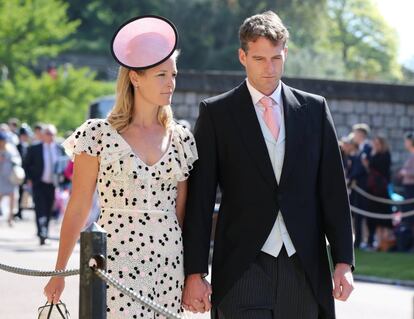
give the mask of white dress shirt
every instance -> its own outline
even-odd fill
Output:
[[[277,103],[272,108],[273,113],[280,112],[280,129],[277,141],[275,139],[263,119],[264,107],[259,102],[264,95],[252,86],[248,79],[246,79],[247,86],[251,96],[259,123],[265,140],[271,162],[277,182],[279,183],[283,165],[285,150],[285,126],[283,112],[283,101],[281,95],[281,81],[274,92],[269,96]],[[275,257],[279,256],[279,254],[284,244],[289,257],[293,255],[296,251],[290,237],[283,219],[282,213],[280,210],[274,214],[278,214],[274,225],[265,243],[262,248],[262,251]]]
[[[44,166],[42,176],[42,182],[50,184],[54,183],[54,168],[57,161],[58,157],[57,151],[55,143],[47,144],[48,143],[43,143],[43,160]]]

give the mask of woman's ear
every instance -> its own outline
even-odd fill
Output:
[[[130,70],[129,73],[129,77],[132,84],[136,89],[139,85],[139,77],[136,71],[132,70]]]

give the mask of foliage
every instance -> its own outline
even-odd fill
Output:
[[[272,10],[278,13],[286,24],[291,34],[289,45],[290,51],[285,74],[292,76],[323,77],[342,79],[373,80],[385,80],[394,81],[403,79],[400,67],[396,62],[397,44],[395,33],[386,23],[372,0],[260,0],[256,1],[246,0],[155,0],[151,1],[115,0],[104,1],[96,0],[87,1],[77,0],[68,0],[70,18],[82,20],[78,34],[72,36],[76,41],[73,51],[88,51],[109,56],[109,44],[115,28],[123,22],[137,15],[156,14],[168,17],[177,25],[180,35],[180,47],[182,51],[180,58],[180,67],[186,69],[242,70],[237,58],[238,43],[238,27],[246,17],[267,10]]]
[[[60,129],[69,129],[79,124],[85,117],[88,103],[96,97],[113,91],[112,85],[98,82],[94,80],[95,74],[86,68],[76,70],[69,65],[63,66],[57,70],[57,78],[47,73],[36,74],[34,70],[39,58],[53,57],[62,52],[72,45],[74,40],[68,41],[68,36],[74,33],[79,24],[79,20],[70,20],[67,15],[68,4],[61,0],[0,0],[0,39],[2,44],[0,48],[0,63],[2,74],[0,81],[0,121],[5,121],[10,117],[16,117],[25,122],[32,124],[38,121],[54,123]]]
[[[79,20],[69,21],[66,15],[68,4],[61,0],[0,0],[0,41],[2,45],[0,47],[0,64],[8,73],[8,77],[14,78],[16,68],[19,66],[30,66],[36,63],[40,57],[53,57],[69,47],[73,44],[69,41],[63,42],[68,36],[74,32],[79,24]]]
[[[157,14],[167,17],[175,23],[180,33],[179,45],[182,51],[180,58],[180,67],[186,69],[194,69],[203,70],[207,69],[230,70],[242,69],[237,58],[237,51],[239,47],[238,34],[238,28],[246,17],[268,10],[273,10],[279,13],[286,21],[290,21],[289,27],[294,42],[311,45],[324,27],[317,22],[323,14],[326,0],[310,0],[305,3],[298,0],[261,0],[257,1],[245,0],[193,0],[135,1],[131,0],[107,1],[92,0],[86,3],[80,0],[69,0],[69,14],[72,19],[80,19],[82,23],[79,28],[79,33],[72,37],[77,40],[73,51],[89,50],[96,53],[109,54],[109,43],[117,25],[137,15],[148,14]],[[311,35],[306,30],[311,27],[313,31]]]
[[[328,37],[329,43],[328,49],[333,49],[339,51],[348,74],[350,78],[361,80],[376,80],[380,79],[393,81],[402,79],[401,67],[397,64],[397,36],[395,31],[389,27],[372,0],[329,0],[330,32]]]
[[[0,83],[0,122],[6,121],[9,117],[16,117],[30,124],[41,121],[53,123],[61,130],[65,130],[72,129],[85,120],[89,103],[94,99],[100,96],[113,93],[114,89],[113,84],[94,81],[94,74],[88,68],[76,69],[69,65],[67,65],[58,69],[57,76],[55,79],[45,72],[39,77],[25,67],[19,67],[14,80],[7,80]]]

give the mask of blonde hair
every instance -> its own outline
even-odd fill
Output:
[[[131,122],[134,110],[134,87],[130,80],[129,75],[130,69],[120,66],[117,79],[116,96],[115,104],[108,117],[108,121],[119,133],[126,129]],[[170,105],[166,105],[164,106],[159,106],[158,113],[158,120],[160,124],[167,128],[173,123],[173,113]],[[145,70],[137,71],[136,72],[141,75],[145,73]],[[176,59],[179,53],[177,52],[172,55]]]

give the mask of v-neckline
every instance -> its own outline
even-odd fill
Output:
[[[172,147],[173,137],[173,132],[174,128],[173,128],[170,133],[168,145],[166,149],[166,150],[156,162],[150,165],[148,164],[143,160],[141,158],[134,150],[131,146],[126,140],[118,131],[114,129],[122,141],[122,142],[126,144],[126,145],[137,160],[138,160],[145,166],[149,168],[152,168],[159,164],[167,155],[170,151],[171,145]]]

